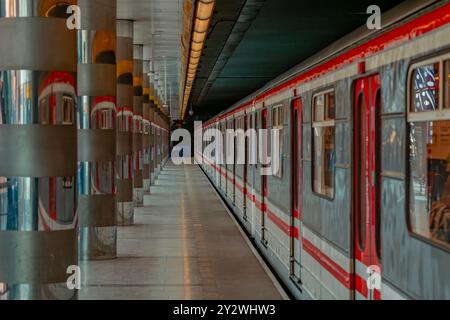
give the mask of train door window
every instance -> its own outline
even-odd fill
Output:
[[[356,140],[357,138],[356,146],[359,148],[363,148],[366,134],[367,130],[367,123],[365,120],[367,116],[366,113],[366,106],[365,97],[363,93],[361,93],[358,98],[357,116],[358,126],[358,131],[356,134]],[[366,205],[365,196],[359,197],[357,214],[358,238],[358,242],[361,250],[364,250],[366,242]],[[362,165],[366,163],[366,152],[358,151],[356,157],[357,155],[357,163],[361,165],[357,165],[357,175],[359,182],[356,189],[359,192],[363,192],[363,195],[366,194],[365,190],[367,190],[366,181],[366,176],[362,169]]]
[[[448,102],[448,98],[450,94],[449,79],[449,53],[445,56],[411,66],[409,74],[409,111],[408,115],[409,141],[409,196],[409,226],[412,233],[450,250],[450,112]]]
[[[280,106],[275,106],[272,110],[272,128],[278,130],[278,138],[277,142],[279,147],[279,151],[278,155],[272,154],[272,157],[277,157],[278,159],[279,166],[279,170],[273,175],[280,178],[282,178],[282,174],[283,170],[282,171],[283,161],[282,157],[283,153],[283,144],[284,122],[283,111],[283,107],[282,105]],[[274,149],[272,147],[271,153],[273,153]]]
[[[333,198],[334,194],[335,160],[335,100],[335,95],[334,90],[328,90],[314,96],[313,101],[313,164],[313,188],[314,192],[320,194],[329,198]]]

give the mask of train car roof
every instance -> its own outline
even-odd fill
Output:
[[[248,104],[261,96],[306,72],[332,59],[333,58],[385,33],[396,28],[398,23],[406,23],[406,19],[415,17],[415,15],[424,10],[432,7],[441,1],[433,0],[413,0],[404,2],[383,14],[381,30],[369,30],[366,25],[360,27],[354,31],[336,41],[324,49],[285,72],[280,75],[255,92],[240,100],[233,105],[207,121],[204,125],[207,125],[231,114],[238,108]]]

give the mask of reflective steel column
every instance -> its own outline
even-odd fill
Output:
[[[117,20],[117,166],[117,194],[116,198],[117,202],[117,224],[121,226],[128,226],[134,223],[133,183],[133,22],[125,20]]]
[[[164,114],[163,127],[164,128],[162,141],[163,143],[163,166],[165,165],[168,158],[168,139],[170,128],[169,120]]]
[[[144,191],[143,184],[143,167],[144,163],[143,158],[143,86],[143,45],[133,45],[133,56],[134,60],[133,65],[133,88],[134,86],[133,102],[134,121],[133,138],[134,174],[134,184],[133,197],[135,206],[143,206]]]
[[[162,149],[161,146],[161,122],[159,106],[159,101],[157,103],[158,109],[156,113],[157,133],[156,132],[157,150],[157,175],[158,177],[161,170],[162,159],[161,154]]]
[[[76,46],[76,30],[69,30],[66,25],[66,10],[68,5],[77,4],[77,1],[62,0],[58,1],[30,0],[24,1],[0,0],[0,299],[75,299],[78,293],[66,286],[68,267],[77,265],[76,210],[77,199],[76,184],[77,160],[77,145],[75,117],[77,99],[75,86],[77,65]]]
[[[159,161],[158,163],[159,155],[159,147],[158,138],[159,134],[158,117],[158,99],[156,96],[155,102],[153,119],[154,121],[154,139],[155,157],[154,170],[154,174],[155,182],[157,178],[159,173]]]
[[[155,121],[155,96],[154,81],[154,77],[152,74],[149,79],[150,81],[150,106],[149,104],[150,110],[149,114],[150,126],[150,179],[151,185],[155,185],[156,171],[156,149],[155,145],[156,141],[155,136],[156,132]]]
[[[116,0],[79,0],[82,17],[81,29],[78,33],[78,101],[77,115],[78,131],[78,190],[79,242],[79,256],[81,260],[110,259],[116,257],[117,246],[115,161],[116,153],[116,44]]]
[[[149,79],[150,65],[150,61],[144,61],[143,64],[143,157],[143,182],[144,192],[148,194],[150,193],[150,142],[150,103],[150,83]]]

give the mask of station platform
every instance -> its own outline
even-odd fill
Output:
[[[118,227],[118,258],[114,260],[85,262],[81,264],[83,286],[79,293],[79,299],[111,299],[128,300],[153,299],[158,300],[223,299],[238,300],[261,299],[281,299],[285,297],[270,272],[251,247],[200,168],[195,165],[176,166],[169,162],[160,174],[151,194],[145,196],[144,207],[135,209],[135,225],[131,227]]]

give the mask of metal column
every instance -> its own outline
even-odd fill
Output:
[[[134,126],[133,137],[134,174],[134,185],[133,196],[135,207],[143,206],[144,197],[143,178],[143,167],[144,163],[143,158],[143,86],[143,45],[133,45],[133,56],[134,60],[133,65],[133,85],[134,89],[133,98]]]
[[[116,198],[117,202],[117,224],[121,226],[128,226],[134,223],[133,183],[133,84],[133,22],[125,20],[117,20],[117,166],[117,194]]]
[[[150,61],[144,61],[143,64],[143,153],[144,157],[143,170],[143,180],[144,192],[149,194],[151,190],[150,189],[150,130],[151,132],[150,123],[150,83],[149,79],[150,65]]]
[[[116,155],[116,18],[116,0],[79,0],[79,6],[83,16],[81,29],[78,33],[78,122],[78,209],[80,233],[79,256],[81,260],[106,259],[115,258],[117,249],[115,159]]]
[[[66,10],[68,5],[77,4],[77,1],[46,1],[40,0],[14,1],[0,0],[0,180],[0,299],[75,299],[78,292],[68,289],[66,282],[68,278],[67,268],[77,265],[76,210],[77,139],[75,122],[77,97],[75,87],[77,66],[76,43],[76,30],[69,30],[66,25]]]
[[[156,129],[154,119],[155,121],[155,97],[154,80],[154,76],[150,76],[150,106],[149,117],[151,130],[150,131],[150,173],[151,185],[155,185],[156,171],[156,149],[155,145],[156,139],[155,140]]]
[[[158,109],[156,113],[155,114],[157,126],[156,140],[157,142],[157,175],[158,177],[161,170],[162,157],[161,138],[161,133],[162,135],[161,128],[161,120],[159,106],[159,101],[158,104]]]

